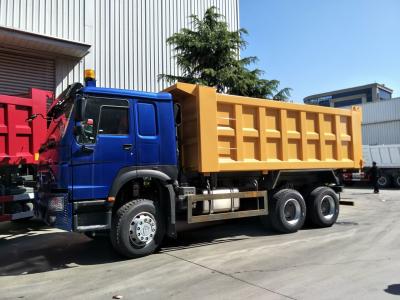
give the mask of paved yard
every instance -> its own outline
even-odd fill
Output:
[[[37,222],[18,224],[4,223],[0,225],[0,299],[110,299],[117,294],[126,299],[158,299],[162,298],[185,299],[235,299],[252,298],[275,299],[382,299],[400,296],[400,190],[386,190],[375,196],[370,189],[347,189],[342,198],[355,201],[355,206],[341,206],[341,213],[337,224],[329,229],[305,229],[291,235],[278,235],[263,229],[256,220],[240,220],[181,233],[178,241],[170,241],[163,248],[161,252],[148,257],[134,260],[124,260],[117,256],[107,243],[91,240],[82,235],[68,233],[43,227]]]

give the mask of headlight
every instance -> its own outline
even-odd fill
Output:
[[[50,211],[63,211],[64,209],[64,197],[54,197],[49,201],[49,205],[48,207]]]

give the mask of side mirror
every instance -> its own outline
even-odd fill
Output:
[[[174,114],[175,122],[176,126],[180,126],[182,122],[181,107],[181,105],[177,103],[175,103],[174,106]]]
[[[75,113],[74,115],[75,121],[79,122],[84,120],[84,116],[86,105],[86,98],[82,97],[83,96],[78,95],[75,102]]]

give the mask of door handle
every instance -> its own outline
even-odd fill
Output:
[[[84,153],[90,153],[94,152],[94,149],[90,147],[85,146],[87,145],[82,145],[81,147],[81,151]]]
[[[126,150],[131,150],[132,148],[132,144],[123,144],[123,149]]]

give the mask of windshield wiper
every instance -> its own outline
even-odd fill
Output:
[[[62,93],[58,98],[58,99],[57,103],[53,105],[50,109],[48,113],[48,118],[52,119],[56,118],[61,111],[63,111],[65,104],[69,101],[70,101],[73,96],[80,90],[84,86],[80,83],[74,83],[70,85],[69,85],[67,89],[64,91]]]

